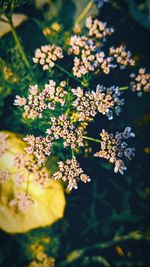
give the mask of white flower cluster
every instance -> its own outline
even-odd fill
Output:
[[[73,101],[72,106],[76,107],[77,113],[80,122],[81,121],[86,121],[91,120],[92,117],[95,117],[98,112],[102,113],[102,114],[107,116],[109,119],[113,119],[113,110],[118,116],[121,110],[121,106],[123,105],[124,101],[123,99],[120,99],[121,93],[118,89],[118,88],[113,86],[109,88],[107,88],[103,86],[97,85],[96,90],[97,91],[90,91],[92,92],[85,91],[85,92],[79,87],[76,89],[72,89],[73,94],[76,96],[76,99]]]
[[[65,96],[67,93],[66,89],[65,91],[66,81],[62,81],[58,86],[55,81],[51,80],[50,79],[48,84],[45,84],[44,88],[40,93],[40,90],[37,85],[31,86],[30,87],[28,91],[29,93],[27,98],[23,97],[21,97],[17,95],[15,101],[14,100],[14,105],[24,107],[24,111],[23,116],[27,118],[33,119],[37,118],[35,117],[42,118],[43,116],[43,114],[42,114],[44,110],[53,110],[55,107],[56,103],[60,103],[62,107],[63,106],[65,102]]]
[[[139,97],[140,96],[141,96],[143,92],[149,92],[150,90],[150,74],[148,73],[146,73],[146,69],[144,68],[140,68],[137,74],[132,73],[130,76],[130,77],[134,80],[130,82],[130,84],[132,91],[137,92]]]
[[[52,45],[48,45],[42,46],[35,51],[35,55],[33,59],[33,62],[37,64],[39,64],[43,66],[43,70],[49,70],[49,69],[54,67],[55,66],[55,62],[60,59],[63,58],[63,53],[62,48],[54,44]]]
[[[124,170],[126,170],[127,169],[125,165],[123,160],[120,158],[125,157],[126,157],[129,159],[131,159],[134,155],[134,153],[135,149],[133,148],[128,147],[128,145],[126,142],[126,140],[132,137],[135,137],[135,134],[131,132],[131,128],[130,127],[126,127],[123,133],[116,132],[115,137],[112,133],[110,134],[106,131],[103,129],[101,135],[100,133],[101,141],[101,149],[100,151],[95,153],[94,155],[95,157],[99,157],[107,159],[110,162],[115,164],[114,172],[116,173],[119,172],[122,174],[124,174]]]
[[[73,124],[69,122],[66,115],[64,114],[58,117],[59,118],[53,117],[51,119],[51,127],[45,131],[51,137],[57,140],[61,138],[63,139],[63,143],[64,147],[68,147],[69,146],[73,149],[75,148],[84,146],[81,129],[75,128]]]
[[[68,181],[68,187],[67,187],[70,192],[73,188],[76,189],[78,188],[77,183],[79,181],[81,181],[85,183],[88,182],[90,182],[90,177],[85,174],[84,174],[83,170],[80,166],[78,162],[74,156],[72,159],[67,159],[66,162],[60,162],[58,163],[59,167],[59,171],[58,171],[53,174],[53,178],[56,180],[60,180],[61,179],[64,181]]]

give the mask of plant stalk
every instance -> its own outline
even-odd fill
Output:
[[[31,67],[29,62],[24,51],[18,36],[12,22],[11,21],[7,22],[9,23],[11,30],[13,36],[17,46],[18,46],[18,48],[21,54],[26,66],[30,71],[31,69]]]
[[[120,91],[128,90],[129,88],[129,86],[123,86],[125,87],[120,87],[119,90]]]
[[[82,138],[88,140],[96,142],[101,143],[101,140],[90,137],[86,136],[82,136]]]
[[[80,15],[79,15],[75,21],[75,24],[78,24],[85,16],[92,6],[93,5],[93,1],[90,1],[87,5],[83,10]]]
[[[60,69],[60,70],[66,74],[70,77],[81,83],[81,81],[77,78],[74,76],[69,72],[58,64],[56,63],[55,62],[55,66]]]
[[[74,149],[71,148],[72,158],[74,158]]]

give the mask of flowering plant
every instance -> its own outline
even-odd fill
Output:
[[[148,141],[149,135],[147,126],[150,118],[147,112],[149,103],[150,75],[144,66],[148,61],[148,35],[144,46],[143,40],[147,33],[132,20],[127,12],[127,1],[95,0],[88,0],[78,1],[72,0],[36,1],[8,1],[2,0],[0,4],[0,36],[2,36],[1,27],[7,25],[7,34],[1,38],[0,73],[0,112],[3,116],[0,135],[0,228],[4,231],[10,233],[24,233],[20,235],[7,235],[1,231],[2,248],[0,255],[0,263],[4,266],[55,266],[94,266],[141,266],[148,262],[149,255],[145,255],[146,242],[149,242],[149,231],[147,227],[147,212],[149,208],[147,202],[149,195],[147,173],[149,169],[148,158],[150,151]],[[26,21],[23,26],[16,30],[19,24],[14,20],[19,16],[18,12],[26,13]],[[136,147],[136,158],[130,163],[135,153]],[[87,20],[83,20],[88,12]],[[133,56],[128,49],[133,50]]]
[[[96,78],[103,74],[107,75],[119,67],[122,70],[133,67],[135,62],[130,52],[126,50],[125,46],[105,48],[106,39],[115,31],[106,24],[89,16],[86,21],[85,26],[78,34],[71,34],[63,48],[55,44],[51,44],[43,45],[35,51],[33,62],[38,66],[40,64],[44,72],[48,72],[47,76],[49,80],[46,84],[42,82],[30,85],[25,97],[17,95],[13,104],[20,107],[23,113],[23,118],[29,121],[31,125],[31,133],[24,138],[28,145],[25,149],[27,154],[33,154],[39,166],[45,165],[48,157],[56,153],[56,148],[60,150],[64,149],[63,156],[63,161],[58,162],[58,171],[53,174],[52,179],[67,181],[69,190],[78,188],[77,184],[79,180],[85,183],[90,181],[89,176],[84,173],[77,160],[77,154],[82,153],[86,145],[87,141],[93,141],[99,143],[100,147],[100,151],[95,153],[94,156],[107,159],[110,162],[114,164],[114,172],[123,174],[127,168],[122,158],[132,159],[134,155],[134,148],[128,147],[127,140],[135,136],[130,127],[126,127],[122,133],[118,132],[109,134],[105,129],[101,129],[100,140],[89,136],[87,128],[89,124],[94,121],[96,115],[104,115],[110,120],[119,115],[124,104],[123,93],[124,90],[132,90],[140,93],[149,91],[150,85],[150,75],[146,73],[144,68],[140,68],[138,75],[132,74],[129,76],[135,80],[130,82],[129,86],[118,86],[110,85],[108,88],[101,84],[96,84]],[[40,136],[34,135],[34,120],[40,129]]]
[[[125,46],[121,45],[117,47],[112,46],[108,47],[106,42],[115,30],[96,18],[88,17],[83,28],[78,24],[83,16],[78,17],[72,30],[62,42],[55,40],[55,43],[51,42],[36,49],[33,61],[35,64],[35,69],[34,73],[20,44],[13,25],[12,17],[5,14],[6,20],[11,26],[12,32],[19,47],[27,68],[30,70],[30,84],[28,89],[20,95],[16,95],[14,105],[19,107],[24,121],[29,127],[29,133],[23,138],[27,145],[25,152],[27,155],[22,155],[22,158],[18,159],[16,154],[16,163],[19,168],[23,168],[27,171],[35,173],[40,184],[47,185],[50,178],[47,173],[45,175],[45,166],[49,157],[57,154],[58,162],[58,170],[52,174],[52,178],[58,180],[67,181],[67,190],[77,189],[79,180],[85,183],[90,181],[90,177],[85,174],[78,161],[77,156],[85,151],[90,151],[89,142],[92,141],[100,144],[100,151],[93,153],[94,157],[104,158],[114,165],[114,172],[124,174],[126,167],[125,158],[131,160],[134,155],[134,148],[128,146],[128,140],[135,136],[130,127],[126,127],[123,132],[109,133],[104,129],[99,129],[100,133],[100,138],[96,139],[88,135],[88,127],[90,123],[94,122],[96,116],[106,116],[107,120],[112,120],[115,116],[119,116],[125,102],[123,96],[123,92],[127,90],[137,91],[139,96],[150,90],[150,75],[146,72],[145,68],[140,68],[136,75],[130,70],[135,66],[135,61],[130,51],[127,51]],[[104,76],[108,77],[117,70],[122,71],[129,67],[131,81],[128,86],[124,85],[104,84],[99,80]],[[34,202],[29,195],[23,194],[23,202],[26,198],[30,204]],[[1,173],[1,180],[7,180],[8,174]],[[20,193],[12,203],[18,203],[21,198]],[[36,70],[42,72],[39,78],[35,74]],[[98,1],[100,6],[105,1]],[[49,40],[48,35],[45,30],[44,33]],[[93,5],[93,1],[87,6]],[[4,143],[0,148],[3,150]]]

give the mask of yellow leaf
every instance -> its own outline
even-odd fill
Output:
[[[64,210],[65,206],[65,200],[64,191],[61,183],[57,181],[51,180],[50,185],[46,188],[41,188],[38,184],[34,182],[34,177],[32,173],[30,176],[29,194],[30,193],[36,201],[36,204],[31,205],[29,209],[23,213],[22,212],[18,212],[13,208],[15,207],[8,205],[16,192],[25,190],[26,184],[16,188],[16,187],[12,179],[5,182],[1,185],[0,206],[0,228],[7,232],[12,233],[18,233],[25,232],[29,230],[34,228],[47,226],[53,223],[57,220],[63,217]],[[16,134],[8,132],[2,132],[9,135],[8,140],[8,144],[11,151],[6,151],[0,159],[0,169],[4,170],[8,169],[10,173],[15,173],[17,170],[15,164],[15,153],[23,153],[24,151],[25,144]],[[51,165],[55,164],[52,160],[50,163]]]

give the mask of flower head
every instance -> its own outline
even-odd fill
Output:
[[[45,187],[49,185],[50,181],[50,177],[48,172],[46,168],[40,166],[41,160],[39,164],[38,165],[33,156],[34,155],[22,154],[18,154],[20,155],[16,155],[15,161],[15,165],[19,171],[19,173],[16,172],[13,176],[14,178],[14,182],[15,182],[17,186],[19,186],[26,181],[26,177],[30,175],[31,174],[33,174],[33,177],[34,181],[43,187]],[[30,141],[30,139],[30,138],[32,139],[33,138],[28,136],[28,141],[29,141],[31,142],[29,144],[34,146],[34,141]],[[41,156],[43,160],[46,160],[46,156],[48,155],[43,155],[45,156]],[[44,149],[43,154],[45,151]]]
[[[94,117],[95,117],[98,112],[108,117],[108,119],[113,119],[113,110],[118,116],[121,110],[121,106],[123,105],[124,101],[123,99],[120,99],[121,93],[118,89],[117,87],[113,86],[109,88],[107,88],[103,86],[97,85],[96,90],[91,92],[85,91],[85,92],[79,87],[76,88],[78,89],[72,89],[72,93],[76,96],[76,99],[73,101],[72,106],[76,107],[77,112],[79,121],[89,121]]]
[[[69,122],[66,115],[64,114],[60,116],[56,118],[57,117],[52,117],[51,120],[51,128],[47,129],[46,133],[50,136],[56,140],[61,139],[62,137],[64,147],[70,146],[72,148],[80,147],[84,146],[83,141],[82,135],[82,131],[78,128],[75,128],[73,124]]]
[[[68,181],[68,185],[67,189],[71,191],[73,188],[76,189],[78,188],[77,183],[79,181],[81,181],[85,183],[88,182],[90,182],[90,177],[85,174],[84,174],[83,170],[80,166],[75,157],[71,158],[73,159],[67,159],[66,162],[60,162],[58,163],[59,167],[59,171],[54,173],[52,178],[56,180],[60,180],[61,179],[64,181]]]
[[[37,63],[43,66],[43,70],[47,70],[54,67],[55,66],[55,62],[59,59],[63,58],[63,53],[62,48],[54,44],[52,45],[47,45],[43,46],[35,51],[35,57],[33,58],[33,62],[37,64]]]
[[[126,51],[126,50],[125,46],[122,45],[116,48],[112,47],[111,47],[109,51],[110,56],[112,56],[114,60],[115,60],[118,65],[120,65],[120,68],[123,69],[128,66],[133,66],[135,65],[135,61],[133,60],[131,56],[132,56],[130,51]]]
[[[100,51],[96,48],[96,44],[92,38],[93,37],[87,36],[79,36],[75,35],[71,37],[70,42],[70,48],[68,49],[68,53],[71,54],[75,55],[74,59],[73,72],[74,75],[79,78],[90,72],[94,72],[96,70],[100,70],[106,74],[110,73],[110,69],[115,67],[115,65],[111,63],[113,59],[112,57],[106,57],[104,52]]]
[[[146,69],[144,68],[140,68],[137,74],[137,75],[133,73],[129,76],[134,79],[130,84],[132,91],[137,92],[139,97],[140,96],[141,96],[143,92],[149,92],[150,90],[150,74],[148,73],[146,73]]]
[[[16,95],[16,99],[14,101],[14,105],[19,106],[24,106],[26,103],[26,98],[18,96],[19,95]]]
[[[126,170],[127,169],[122,159],[120,158],[125,157],[126,157],[129,159],[131,159],[134,155],[134,153],[135,149],[133,148],[128,147],[128,145],[126,142],[126,140],[130,138],[135,136],[135,134],[131,132],[131,128],[127,126],[123,133],[116,132],[115,136],[112,134],[110,134],[106,131],[104,129],[100,135],[101,137],[101,149],[100,151],[95,153],[94,155],[95,157],[99,157],[107,159],[110,162],[115,164],[114,173],[119,172],[122,174],[124,174],[124,170]]]
[[[31,195],[27,194],[23,192],[21,193],[17,193],[15,199],[11,200],[9,204],[12,206],[16,206],[21,212],[25,212],[28,208],[30,208],[31,205],[35,204],[35,200],[32,199]]]
[[[102,22],[97,19],[92,19],[92,17],[88,17],[85,24],[87,29],[88,29],[88,36],[94,38],[102,40],[107,36],[111,35],[113,32],[113,28],[109,28],[107,27],[107,23]]]
[[[34,181],[37,183],[43,188],[47,187],[50,183],[51,179],[50,180],[50,176],[46,168],[42,167],[44,168],[39,169],[35,172],[34,173]]]
[[[90,121],[91,119],[91,118],[95,117],[97,113],[97,109],[93,94],[92,93],[87,91],[85,92],[79,87],[75,88],[77,89],[72,89],[72,93],[76,96],[76,99],[72,102],[72,106],[76,108],[76,111],[78,116],[78,120],[81,121]]]
[[[16,96],[16,98],[14,102],[14,105],[22,106],[24,107],[24,111],[23,116],[29,118],[29,119],[42,118],[43,116],[43,111],[46,110],[53,110],[55,107],[56,103],[60,103],[62,107],[63,106],[65,102],[65,96],[67,93],[66,89],[65,91],[66,81],[61,81],[60,84],[56,85],[56,82],[52,80],[49,80],[49,83],[45,85],[42,91],[40,93],[40,89],[39,89],[37,84],[29,87],[28,91],[29,93],[27,99]]]
[[[33,136],[35,135],[29,135],[23,139],[30,145],[24,149],[27,153],[28,154],[32,154],[36,157],[38,165],[45,163],[47,156],[50,156],[51,152],[52,142],[53,138],[49,136],[48,138],[40,136],[38,137]]]
[[[114,112],[117,116],[119,115],[121,111],[121,107],[122,107],[124,103],[124,99],[122,98],[121,100],[121,94],[123,94],[119,91],[118,87],[112,86],[108,88],[107,88],[103,86],[97,85],[96,90],[96,92],[92,92],[95,100],[98,112],[102,113],[102,114],[107,116],[109,120],[113,119],[113,114]]]
[[[74,60],[73,73],[75,76],[79,78],[86,74],[90,71],[94,71],[95,69],[95,62],[96,64],[95,57],[95,52],[96,48],[94,44],[93,40],[86,36],[79,36],[75,35],[71,37],[70,42],[70,48],[68,49],[68,53],[70,54],[74,54],[75,56]]]

